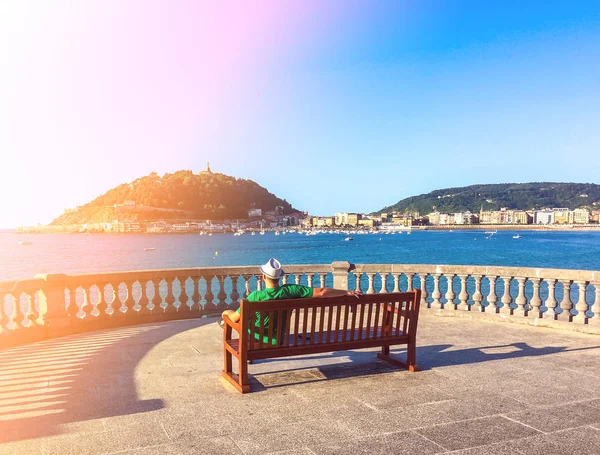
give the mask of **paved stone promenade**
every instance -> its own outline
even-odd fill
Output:
[[[254,394],[240,395],[220,378],[222,363],[222,331],[211,319],[170,322],[81,335],[0,352],[0,454],[113,454],[134,455],[173,454],[420,454],[501,455],[600,454],[600,337],[527,326],[437,317],[424,312],[420,321],[417,359],[424,371],[413,374],[396,370],[377,360],[373,349],[261,362],[250,366]]]

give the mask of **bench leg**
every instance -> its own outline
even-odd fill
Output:
[[[241,356],[238,358],[239,362],[238,361],[239,368],[238,370],[239,374],[235,374],[232,369],[233,357],[232,353],[225,348],[224,351],[224,368],[222,372],[222,377],[228,381],[232,385],[241,393],[246,393],[251,391],[248,381],[247,367],[246,362],[242,362]]]
[[[378,358],[400,367],[406,369],[411,372],[421,371],[420,367],[416,364],[416,342],[412,342],[407,345],[407,361],[406,363],[399,360],[390,356],[389,351],[389,345],[382,346],[382,352],[377,355]]]
[[[240,388],[242,393],[246,393],[250,391],[250,387],[248,384],[248,363],[246,359],[244,359],[240,355],[239,364],[239,382]]]

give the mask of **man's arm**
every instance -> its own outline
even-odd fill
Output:
[[[353,296],[357,297],[361,295],[361,291],[351,290],[345,291],[347,290],[341,290],[330,288],[313,288],[313,298],[324,298],[346,296]]]
[[[226,315],[233,321],[231,322],[237,323],[240,319],[240,314],[235,311],[231,310],[226,310],[222,313],[222,317],[224,317]]]

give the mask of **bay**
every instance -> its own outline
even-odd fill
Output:
[[[21,235],[12,233],[0,233],[0,281],[31,278],[37,274],[52,273],[78,274],[133,270],[246,265],[262,264],[271,257],[277,258],[284,264],[327,264],[337,260],[355,263],[455,264],[462,265],[491,265],[600,270],[600,232],[544,231],[500,231],[491,237],[482,231],[414,231],[410,234],[385,235],[381,234],[353,235],[354,241],[344,241],[345,234],[321,234],[309,236],[292,233],[277,236],[272,233],[236,236],[232,234],[197,235],[177,234],[154,235],[60,234]],[[28,245],[19,245],[20,240],[32,242]],[[521,238],[513,239],[517,233]]]

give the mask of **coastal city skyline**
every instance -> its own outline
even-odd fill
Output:
[[[3,152],[0,184],[3,206],[0,229],[49,222],[66,208],[84,204],[110,188],[155,171],[161,174],[182,169],[202,170],[208,160],[217,172],[253,180],[294,205],[313,213],[366,212],[395,203],[402,198],[438,189],[480,183],[547,181],[598,182],[598,132],[600,89],[598,70],[600,7],[592,2],[528,2],[526,6],[469,2],[441,3],[379,2],[375,5],[357,2],[268,2],[258,10],[249,3],[232,3],[232,8],[185,3],[163,7],[165,3],[133,1],[117,6],[102,2],[34,4],[10,0],[0,4],[0,53],[6,66],[0,74],[0,145]]]

